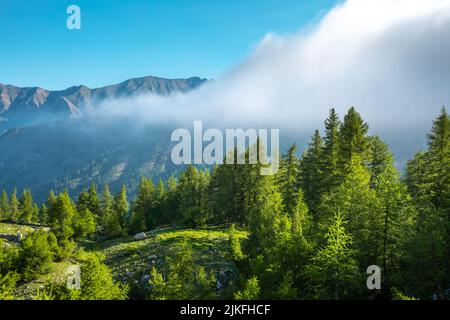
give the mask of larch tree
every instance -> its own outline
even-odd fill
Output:
[[[359,272],[354,250],[352,247],[352,236],[348,232],[346,226],[347,222],[342,213],[337,212],[333,218],[326,234],[326,244],[314,256],[305,271],[310,282],[311,297],[315,299],[339,300],[352,297],[353,294],[358,291],[358,282],[362,282]]]

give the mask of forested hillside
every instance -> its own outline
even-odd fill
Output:
[[[260,176],[260,165],[222,165],[206,171],[189,165],[180,175],[154,181],[142,175],[135,198],[129,204],[125,185],[117,193],[111,193],[108,185],[92,184],[72,199],[66,191],[56,193],[50,190],[45,205],[36,205],[30,190],[3,192],[0,198],[0,219],[7,225],[33,225],[20,241],[0,240],[0,299],[18,299],[18,288],[50,272],[55,263],[67,263],[81,266],[82,290],[69,290],[64,281],[49,280],[30,296],[35,299],[190,299],[223,298],[248,299],[411,299],[449,298],[450,277],[450,117],[444,107],[433,123],[428,138],[428,147],[409,161],[404,174],[397,171],[390,149],[379,137],[367,135],[369,127],[354,107],[341,118],[333,109],[324,123],[324,131],[314,131],[307,149],[300,157],[296,157],[296,144],[282,157],[280,171],[274,176]],[[381,290],[369,291],[366,286],[366,268],[372,265],[378,265],[382,271]]]

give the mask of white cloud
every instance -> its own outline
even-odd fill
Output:
[[[103,102],[101,110],[107,110],[112,114],[122,115],[132,113],[144,121],[162,122],[203,120],[210,126],[224,126],[231,127],[272,125],[284,130],[308,131],[320,127],[330,108],[335,106],[342,116],[350,106],[356,106],[375,132],[400,127],[403,133],[412,130],[427,130],[442,105],[450,105],[450,0],[348,0],[334,8],[312,27],[287,36],[267,34],[253,54],[230,71],[214,81],[189,94],[166,97],[142,96],[130,99]]]

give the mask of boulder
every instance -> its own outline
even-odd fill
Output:
[[[134,237],[134,238],[136,241],[143,240],[147,238],[146,234],[143,232],[139,233],[137,233]]]

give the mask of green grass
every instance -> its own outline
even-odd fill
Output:
[[[24,283],[20,283],[17,287],[15,294],[18,299],[29,299],[36,294],[37,290],[44,287],[46,284],[53,283],[59,283],[65,280],[65,276],[69,266],[73,264],[67,260],[62,262],[55,262],[50,264],[48,273],[39,276],[34,280],[30,282]]]
[[[230,255],[229,242],[230,230],[223,228],[211,227],[202,229],[164,229],[147,233],[149,237],[146,240],[136,241],[131,237],[127,237],[106,241],[96,245],[91,243],[90,250],[101,252],[106,256],[105,262],[112,270],[114,277],[119,280],[126,278],[132,278],[136,279],[148,274],[150,270],[153,266],[161,266],[164,262],[168,254],[181,243],[185,242],[191,246],[193,250],[194,260],[208,271],[222,271],[235,272],[235,267]],[[243,231],[236,231],[236,235],[241,238],[247,237],[247,233]]]
[[[25,235],[34,231],[34,228],[29,226],[16,224],[10,223],[0,223],[0,234],[17,235],[19,232]]]
[[[164,265],[166,257],[182,243],[187,243],[192,247],[194,260],[208,271],[216,272],[223,271],[232,274],[236,274],[236,268],[231,258],[229,243],[230,232],[229,228],[211,227],[200,229],[190,229],[170,228],[155,230],[147,233],[148,239],[137,241],[131,236],[113,239],[98,243],[87,241],[83,244],[85,251],[102,253],[105,257],[105,263],[111,268],[114,278],[118,281],[130,283],[138,283],[144,275],[148,275],[153,266],[160,267]],[[28,283],[19,284],[16,294],[19,299],[28,299],[34,295],[38,289],[49,283],[55,283],[63,280],[68,267],[75,262],[65,261],[50,264],[49,272]],[[34,231],[33,227],[14,224],[0,223],[0,233],[17,235],[18,231],[25,235]],[[243,239],[248,236],[246,231],[235,231],[236,236]]]

